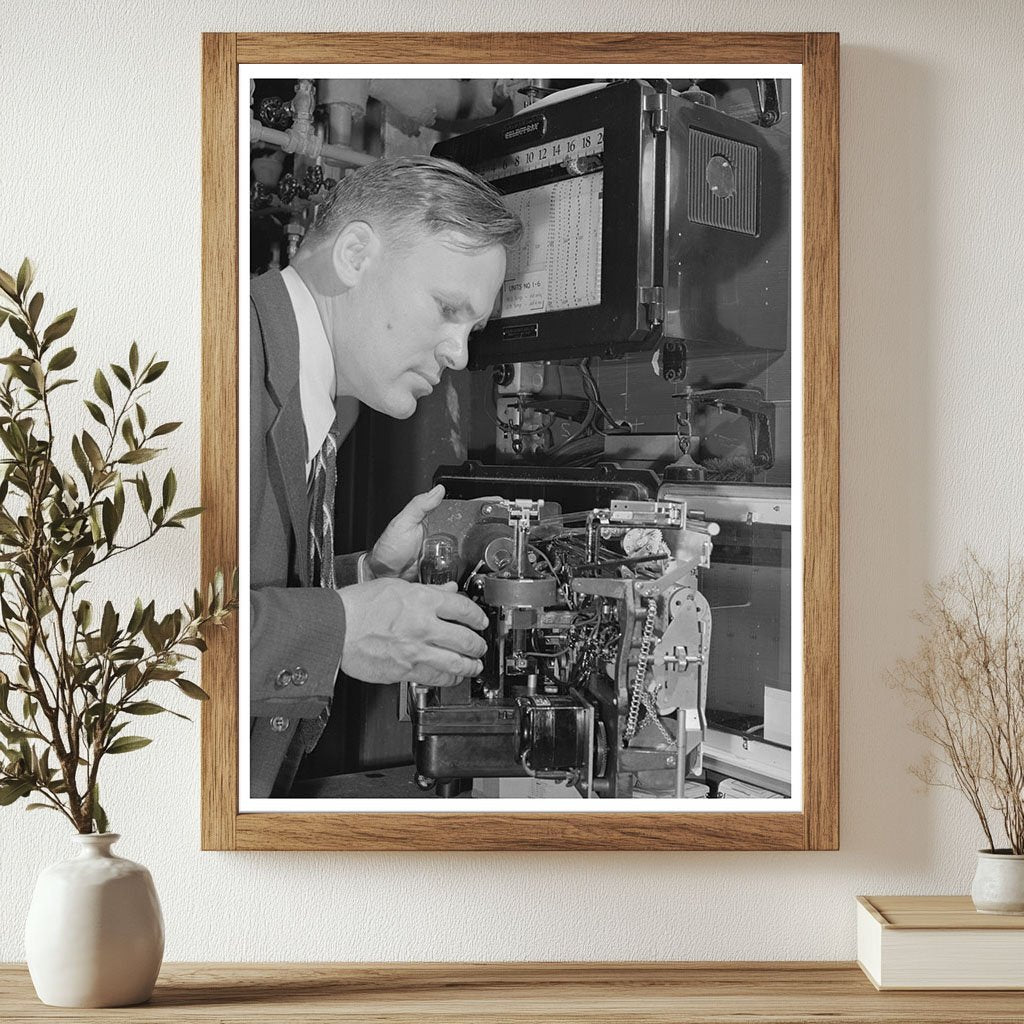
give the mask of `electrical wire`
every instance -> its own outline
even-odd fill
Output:
[[[605,431],[598,427],[597,432],[602,434],[615,433],[632,433],[631,425],[623,421],[619,421],[613,416],[601,397],[597,382],[590,367],[590,361],[589,357],[580,361],[579,368],[585,392],[611,427],[610,431]]]
[[[546,459],[550,459],[561,452],[574,443],[586,437],[592,430],[593,423],[597,412],[596,406],[588,395],[588,411],[579,429],[569,437],[563,440],[544,453]]]
[[[494,408],[485,406],[485,411],[489,417],[502,432],[506,436],[517,433],[521,436],[540,434],[547,430],[548,426],[543,424],[536,427],[516,427],[511,422],[503,421],[497,413],[495,387],[489,387],[487,391],[488,405]]]

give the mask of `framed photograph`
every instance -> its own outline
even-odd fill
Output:
[[[237,563],[243,594],[236,627],[203,656],[202,847],[253,850],[822,850],[838,848],[838,35],[796,34],[206,34],[203,39],[203,574]]]

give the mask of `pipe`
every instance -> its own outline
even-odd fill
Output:
[[[319,158],[329,162],[342,165],[361,166],[376,162],[378,158],[344,146],[326,143],[317,135],[304,135],[291,128],[286,131],[281,131],[265,127],[257,119],[251,119],[250,138],[251,143],[266,143],[279,146],[285,151],[302,155],[314,160]]]

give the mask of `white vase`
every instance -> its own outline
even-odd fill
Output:
[[[971,891],[972,898],[976,909],[982,913],[1024,915],[1024,856],[1001,850],[997,851],[979,851],[977,868]]]
[[[151,996],[162,962],[164,939],[162,914],[151,876],[145,867],[114,855],[110,848],[120,837],[114,833],[73,836],[82,848],[78,856],[45,868],[38,878],[26,924],[26,960],[39,999],[48,1005],[71,1007],[112,1007],[139,1004]]]

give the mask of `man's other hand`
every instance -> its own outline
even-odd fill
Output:
[[[429,513],[438,507],[445,494],[444,486],[439,484],[429,491],[415,496],[388,525],[366,559],[365,566],[372,578],[392,577],[415,581],[417,577],[422,546],[425,535],[424,520]]]
[[[477,676],[483,669],[480,659],[486,651],[486,642],[473,630],[481,630],[488,625],[487,616],[473,601],[457,592],[456,583],[429,586],[392,579],[382,579],[343,588],[338,591],[344,604],[346,620],[341,668],[349,676],[372,683],[412,682],[430,686],[451,686],[464,676]]]

